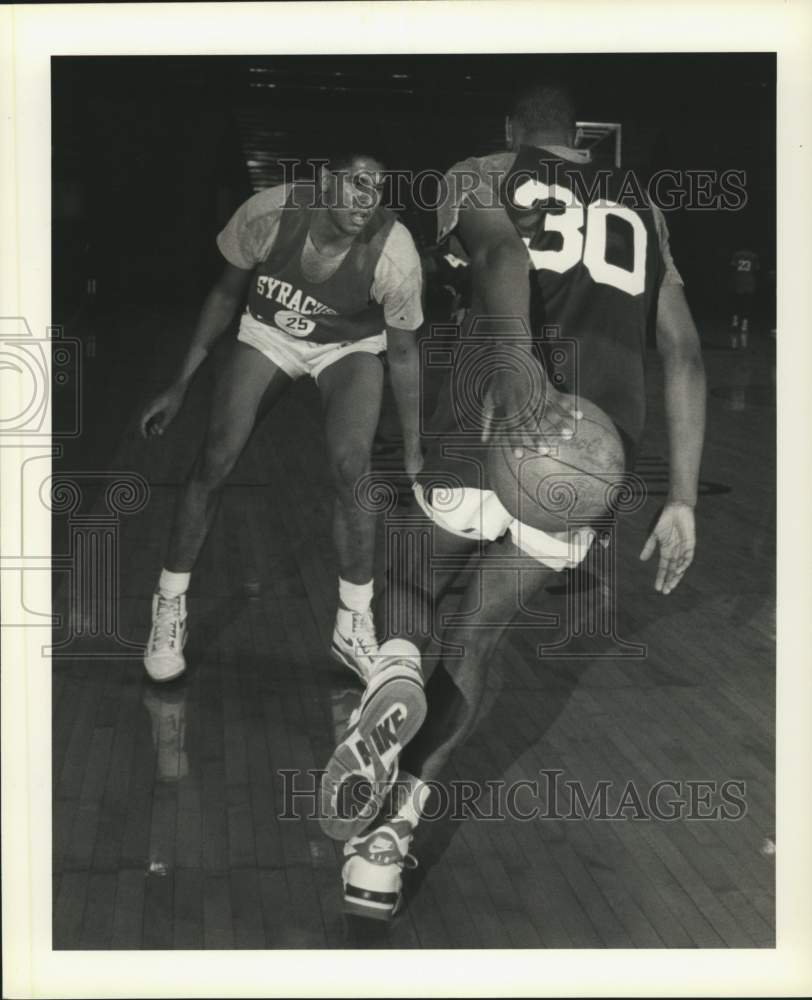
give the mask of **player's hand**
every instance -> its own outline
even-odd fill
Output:
[[[655,526],[640,555],[640,559],[644,561],[649,559],[659,544],[660,551],[658,568],[655,583],[655,590],[665,595],[674,590],[681,580],[693,560],[695,548],[695,520],[693,508],[686,503],[666,504],[659,517]]]
[[[139,421],[139,425],[142,436],[146,438],[161,436],[171,423],[181,408],[185,395],[186,389],[183,384],[176,383],[154,397],[144,408]]]
[[[513,371],[502,371],[494,375],[487,390],[484,403],[482,440],[484,444],[492,437],[496,412],[501,411],[506,424],[504,431],[516,458],[522,458],[526,448],[544,455],[555,443],[556,439],[572,437],[575,432],[575,423],[583,414],[573,406],[571,398],[554,390],[541,366],[519,374]]]
[[[554,389],[548,380],[546,380],[543,405],[541,413],[541,421],[545,439],[543,443],[555,443],[556,438],[572,438],[576,431],[576,423],[583,418],[583,413],[577,408],[575,398],[567,394],[561,393]]]

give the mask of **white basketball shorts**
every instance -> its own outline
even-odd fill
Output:
[[[419,483],[414,483],[413,489],[418,505],[437,526],[455,535],[473,540],[497,540],[507,532],[518,549],[543,565],[557,572],[577,566],[585,557],[595,538],[595,532],[588,528],[564,532],[548,533],[520,522],[510,514],[493,491],[469,487],[445,488],[433,491],[430,504]]]
[[[257,320],[246,311],[242,316],[237,339],[255,348],[294,380],[306,375],[316,380],[321,372],[344,356],[359,352],[379,354],[387,349],[385,332],[355,342],[320,344],[297,337]]]

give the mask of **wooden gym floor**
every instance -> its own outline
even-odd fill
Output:
[[[563,781],[581,782],[587,796],[603,780],[615,805],[630,780],[643,798],[658,781],[682,782],[673,798],[688,800],[688,780],[717,783],[709,803],[718,805],[722,782],[743,781],[746,811],[740,819],[446,819],[425,825],[414,846],[421,867],[406,876],[406,908],[390,927],[342,916],[339,845],[323,837],[315,818],[279,819],[285,807],[283,772],[323,767],[360,689],[326,654],[333,624],[336,571],[330,538],[331,488],[325,463],[318,397],[312,384],[297,384],[256,434],[235,471],[190,591],[191,632],[186,677],[162,688],[148,681],[136,652],[89,635],[77,639],[53,670],[53,935],[56,949],[769,947],[774,943],[775,417],[771,346],[758,332],[748,352],[726,351],[721,330],[703,329],[710,390],[697,560],[677,592],[664,599],[653,591],[654,566],[636,560],[664,488],[666,448],[657,357],[651,355],[650,418],[639,470],[652,494],[642,509],[622,521],[617,547],[618,635],[628,643],[646,645],[645,658],[537,658],[536,647],[562,636],[561,628],[532,625],[533,610],[566,617],[566,589],[552,588],[533,601],[523,627],[509,632],[492,664],[484,715],[471,741],[456,754],[449,779],[540,781],[540,769],[559,770]],[[94,387],[83,439],[68,449],[61,469],[130,470],[147,478],[151,494],[142,510],[118,519],[118,636],[143,644],[175,493],[200,442],[212,370],[200,376],[177,423],[161,442],[145,443],[133,432],[137,401],[162,384],[167,354],[181,350],[187,317],[134,307],[86,320],[96,334],[95,358],[87,360],[87,382]],[[78,629],[66,584],[55,591],[68,628]],[[67,527],[55,524],[55,539],[67,538]]]

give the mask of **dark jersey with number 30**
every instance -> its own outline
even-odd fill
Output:
[[[527,246],[532,269],[531,316],[533,335],[548,371],[558,389],[584,396],[603,408],[634,445],[640,440],[645,418],[644,366],[646,337],[655,314],[656,300],[664,267],[654,215],[638,188],[621,187],[623,179],[619,172],[600,169],[590,162],[573,162],[538,148],[522,147],[500,187],[501,202]]]

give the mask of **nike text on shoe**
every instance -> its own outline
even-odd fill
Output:
[[[372,671],[373,660],[378,655],[378,645],[372,613],[368,611],[363,612],[351,611],[338,608],[330,652],[332,657],[356,673],[363,682],[367,682]]]
[[[399,754],[422,726],[427,709],[418,652],[411,643],[395,639],[384,644],[380,649],[374,674],[349,722],[348,729],[329,760],[321,782],[320,799],[320,821],[323,831],[335,840],[347,840],[365,830],[376,816],[398,773]]]
[[[396,818],[384,825],[362,836],[353,837],[345,846],[342,875],[345,911],[354,915],[384,921],[390,920],[400,907],[402,874],[404,867],[415,868],[417,863],[409,851],[414,829],[406,820]]]
[[[148,642],[144,657],[144,664],[148,674],[154,681],[163,682],[173,680],[184,672],[186,666],[183,650],[187,637],[185,595],[169,598],[157,593],[153,596],[152,611],[152,625]]]

